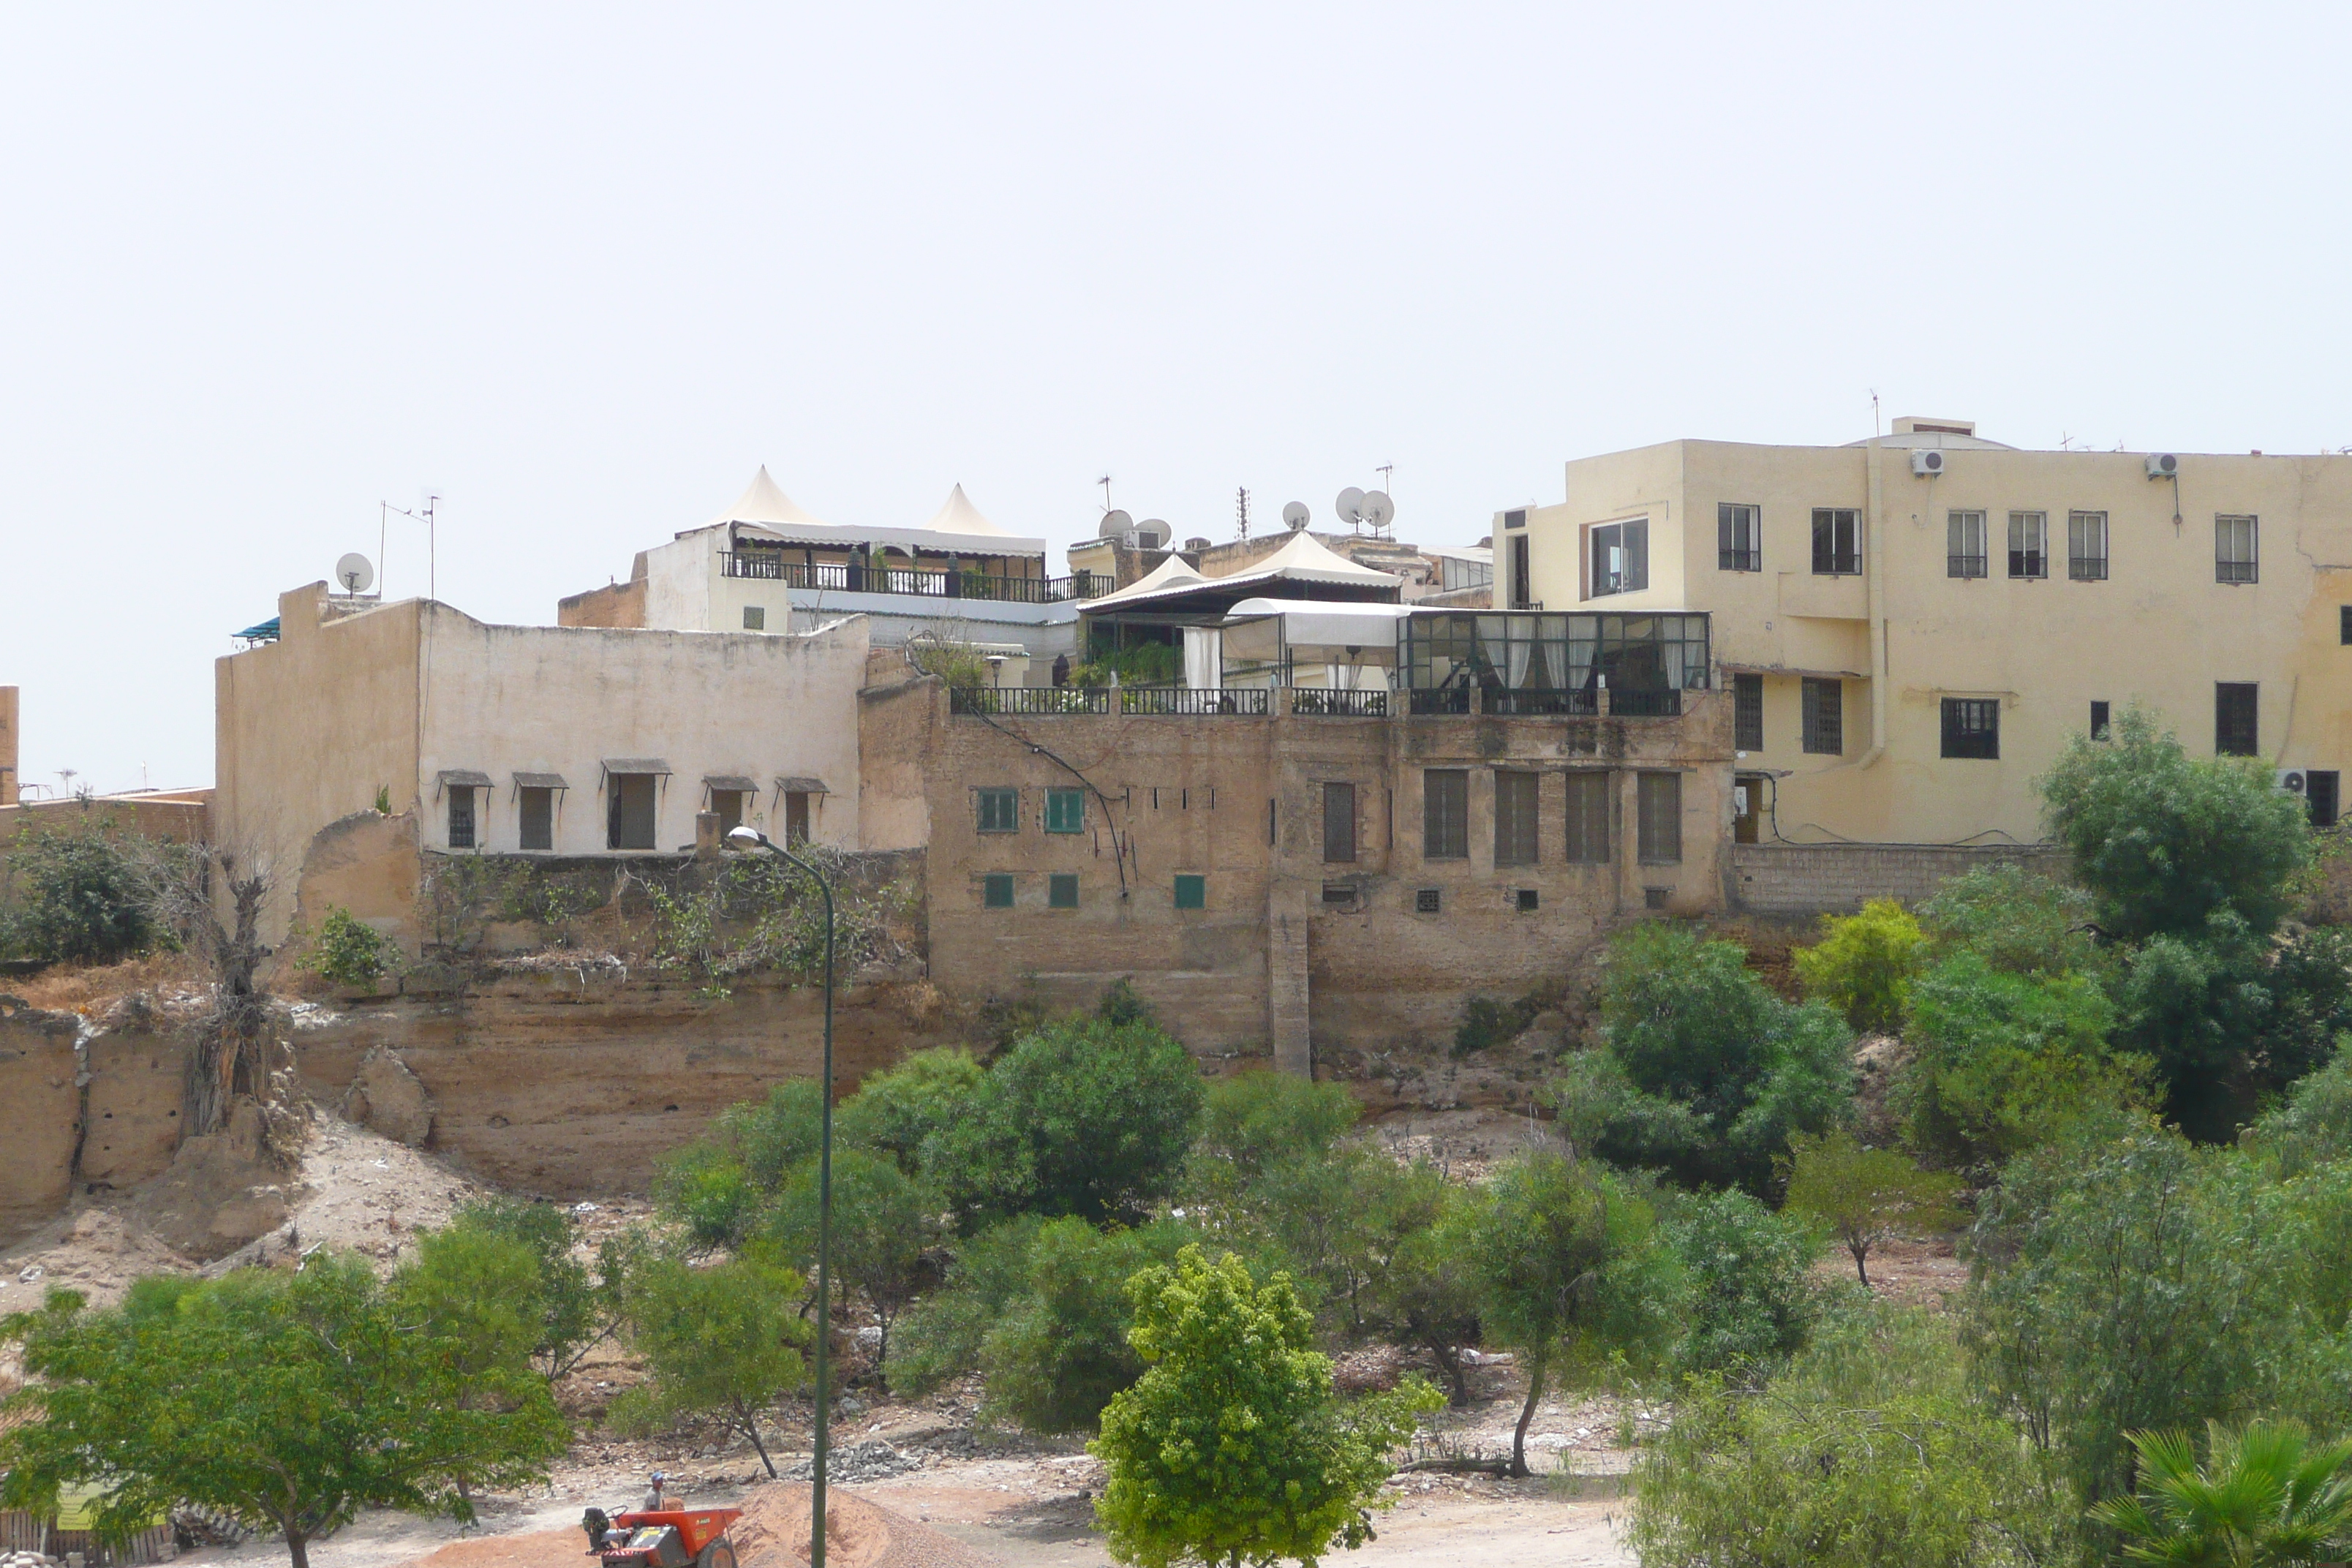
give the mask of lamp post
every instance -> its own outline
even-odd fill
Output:
[[[726,847],[739,851],[766,850],[803,872],[815,882],[824,898],[825,910],[817,1281],[817,1328],[814,1355],[815,1410],[814,1442],[810,1568],[825,1568],[826,1476],[829,1430],[829,1395],[830,1184],[833,1120],[835,952],[835,896],[827,878],[813,864],[779,846],[755,828],[740,825],[725,835]]]

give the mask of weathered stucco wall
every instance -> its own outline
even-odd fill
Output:
[[[76,1039],[78,1021],[72,1015],[33,1010],[7,998],[0,1000],[0,1144],[7,1152],[0,1162],[0,1245],[11,1244],[37,1224],[62,1209],[71,1191],[73,1153],[79,1129]]]

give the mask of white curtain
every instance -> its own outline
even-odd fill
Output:
[[[1182,628],[1183,637],[1185,685],[1194,689],[1214,689],[1222,688],[1222,630],[1215,627],[1186,626]]]

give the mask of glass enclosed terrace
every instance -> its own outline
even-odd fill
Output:
[[[1415,713],[1641,714],[1670,715],[1681,711],[1681,693],[1709,685],[1708,617],[1703,614],[1654,615],[1459,612],[1414,614],[1405,618],[1398,657],[1402,683]]]

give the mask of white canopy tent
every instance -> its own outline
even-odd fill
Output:
[[[705,526],[797,544],[853,548],[875,545],[896,547],[905,552],[958,553],[976,556],[1046,555],[1045,539],[1012,535],[980,513],[957,485],[940,510],[924,527],[858,527],[828,523],[814,517],[784,493],[762,466],[737,500]]]

